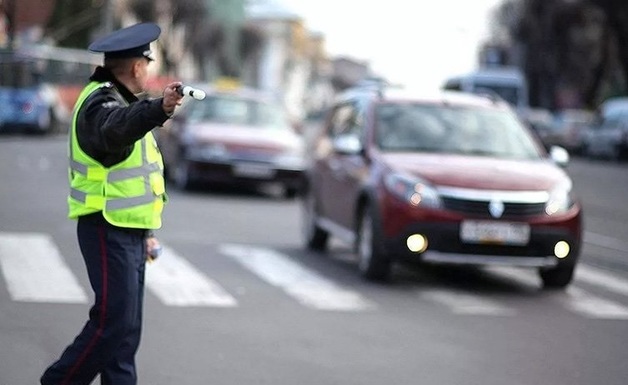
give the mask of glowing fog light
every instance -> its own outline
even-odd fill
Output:
[[[418,253],[424,252],[427,248],[428,244],[427,238],[420,234],[413,234],[407,238],[407,246],[409,250],[413,252]]]
[[[567,257],[570,252],[570,248],[569,244],[565,241],[561,241],[557,242],[554,248],[554,253],[557,258],[562,259],[566,257]]]

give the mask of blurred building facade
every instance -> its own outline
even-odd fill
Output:
[[[12,44],[18,44],[24,41],[30,42],[40,40],[43,36],[44,28],[51,16],[56,4],[55,0],[42,1],[40,0],[0,0],[0,48],[8,48]]]
[[[247,11],[247,21],[262,33],[263,37],[262,45],[256,66],[256,77],[252,81],[252,85],[265,91],[273,93],[284,100],[289,113],[296,119],[301,119],[311,110],[319,108],[332,96],[330,65],[329,59],[325,51],[325,36],[308,31],[302,17],[279,3],[272,1],[256,1],[248,4]]]
[[[335,93],[369,76],[368,64],[348,57],[330,58],[325,48],[326,36],[308,30],[305,19],[278,0],[196,0],[192,1],[160,0],[102,0],[99,4],[101,16],[99,26],[92,29],[90,41],[117,28],[152,19],[163,29],[160,39],[153,47],[158,60],[151,68],[151,74],[166,81],[173,78],[189,81],[212,82],[222,77],[235,77],[242,85],[260,89],[275,95],[283,101],[294,119],[301,119],[310,112],[323,109],[330,103]],[[54,0],[0,0],[0,46],[7,45],[10,40],[55,44],[51,36],[45,36],[45,29],[58,3]]]

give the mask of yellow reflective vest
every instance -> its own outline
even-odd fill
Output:
[[[86,99],[94,92],[109,83],[90,82],[81,92],[75,106],[72,120],[69,151],[70,168],[69,166],[70,192],[68,199],[69,218],[75,219],[81,216],[101,211],[105,219],[113,225],[120,227],[144,229],[157,229],[161,227],[161,215],[166,198],[163,171],[163,161],[153,134],[149,132],[141,139],[136,142],[130,155],[123,161],[110,167],[105,167],[84,152],[78,143],[76,131],[79,111]]]

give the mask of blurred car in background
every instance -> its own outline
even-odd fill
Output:
[[[5,52],[0,55],[0,107],[0,132],[22,132],[44,134],[56,132],[60,126],[56,112],[58,99],[54,88],[43,82],[37,70],[35,61],[24,59],[12,54]]]
[[[335,101],[322,134],[316,143],[303,197],[303,231],[306,248],[323,251],[332,236],[354,247],[359,272],[364,278],[378,280],[387,278],[395,261],[404,260],[447,265],[503,265],[537,268],[545,288],[563,288],[571,282],[579,257],[582,239],[582,217],[580,204],[574,195],[572,181],[564,168],[569,159],[567,151],[557,146],[547,151],[505,101],[468,94],[447,92],[431,96],[422,96],[389,89],[375,90],[355,89],[346,92]]]
[[[540,108],[530,108],[519,114],[521,119],[537,136],[540,141],[548,148],[545,138],[551,133],[554,116],[549,110]]]
[[[602,104],[599,109],[599,115],[596,121],[591,125],[584,135],[583,144],[583,152],[587,157],[617,160],[628,158],[628,98],[610,98]]]
[[[553,122],[548,132],[543,135],[542,140],[548,148],[554,145],[560,146],[568,150],[570,154],[580,154],[583,148],[585,132],[594,122],[595,114],[590,111],[578,109],[565,109],[555,113]]]
[[[189,97],[184,98],[184,102],[172,118],[157,135],[160,148],[163,154],[167,179],[183,190],[201,183],[254,187],[269,184],[281,185],[285,197],[293,197],[298,194],[302,187],[305,166],[304,141],[291,125],[280,102],[273,98],[258,91],[231,85],[216,87],[204,85],[194,85],[208,95],[202,100],[196,100]]]
[[[617,113],[621,113],[628,109],[628,97],[613,97],[606,100],[600,105],[598,109],[599,111],[599,115],[603,118],[616,115]]]
[[[460,76],[456,76],[446,79],[442,89],[446,90],[472,93],[492,95],[500,98],[507,102],[519,112],[524,112],[529,108],[528,97],[528,85],[524,74],[519,68],[507,66],[496,66],[498,67],[482,68]]]

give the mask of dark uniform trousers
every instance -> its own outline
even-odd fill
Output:
[[[89,385],[99,373],[102,385],[135,385],[137,381],[135,362],[135,355],[138,349],[141,337],[145,266],[145,241],[146,231],[140,230],[118,228],[107,223],[100,213],[79,217],[77,228],[79,245],[85,262],[90,282],[95,295],[95,301],[89,312],[89,319],[80,333],[70,345],[65,349],[60,358],[45,371],[41,379],[41,385]]]

